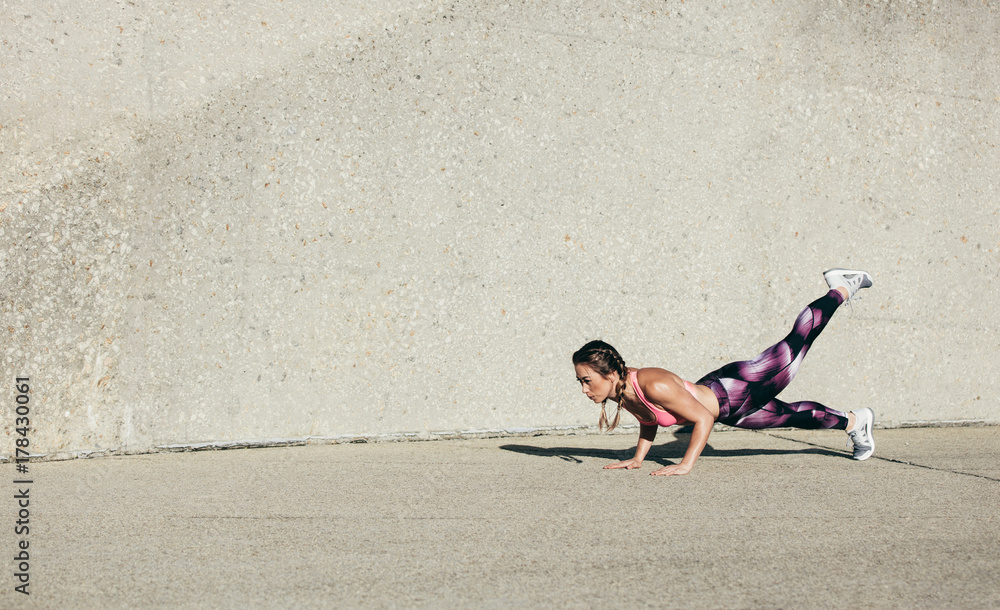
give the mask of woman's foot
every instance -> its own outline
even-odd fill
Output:
[[[851,270],[839,268],[834,268],[824,272],[824,277],[828,285],[832,289],[843,289],[847,292],[845,303],[855,296],[860,289],[872,286],[872,278],[867,272],[859,270]]]
[[[868,408],[864,408],[853,412],[855,419],[854,427],[847,432],[851,443],[853,443],[853,458],[860,461],[868,459],[873,453],[875,446],[873,438],[872,431],[874,420],[874,414],[872,410]]]

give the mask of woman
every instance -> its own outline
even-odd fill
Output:
[[[751,360],[727,364],[692,384],[669,371],[658,368],[629,369],[616,349],[603,341],[591,341],[573,355],[577,378],[588,398],[603,405],[598,427],[613,430],[618,424],[622,407],[633,414],[641,424],[635,456],[628,460],[605,466],[606,469],[639,469],[650,448],[658,427],[679,424],[694,425],[689,445],[682,462],[655,470],[652,475],[680,475],[689,473],[705,446],[715,421],[735,427],[755,429],[780,427],[846,429],[854,448],[854,460],[866,460],[874,451],[872,432],[874,413],[867,407],[847,414],[810,401],[785,403],[775,397],[790,383],[807,351],[839,306],[849,301],[860,289],[872,286],[871,276],[867,272],[837,268],[823,273],[831,291],[806,307],[797,318],[791,333],[778,343]],[[607,399],[619,404],[614,419],[609,425],[604,409]]]

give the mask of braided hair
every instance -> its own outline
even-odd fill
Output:
[[[619,380],[614,393],[619,404],[613,420],[609,424],[605,409],[606,399],[602,404],[602,409],[598,425],[601,432],[606,428],[609,433],[616,428],[620,420],[621,402],[628,370],[622,357],[614,347],[602,340],[594,340],[586,344],[572,355],[574,365],[584,364],[599,374],[605,377],[610,377],[613,372],[618,374]]]

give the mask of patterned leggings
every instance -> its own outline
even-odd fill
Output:
[[[827,294],[808,305],[797,318],[790,334],[781,341],[751,360],[731,363],[703,377],[697,384],[709,386],[718,398],[720,413],[717,421],[730,426],[755,429],[779,427],[791,427],[809,429],[826,428],[847,429],[848,415],[812,401],[785,403],[775,397],[791,382],[811,344],[823,329],[844,299],[840,292],[832,290]]]

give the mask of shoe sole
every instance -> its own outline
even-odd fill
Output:
[[[875,447],[874,438],[872,433],[874,421],[874,413],[871,409],[865,408],[869,413],[869,418],[865,425],[865,430],[870,441],[869,450],[860,456],[854,456],[854,459],[858,461],[863,461],[868,459],[874,452]]]
[[[868,288],[873,285],[871,276],[868,272],[861,270],[855,270],[840,268],[832,268],[823,273],[824,278],[827,282],[829,284],[828,274],[834,273],[839,275],[854,274],[858,274],[863,276],[863,280],[859,288]]]

